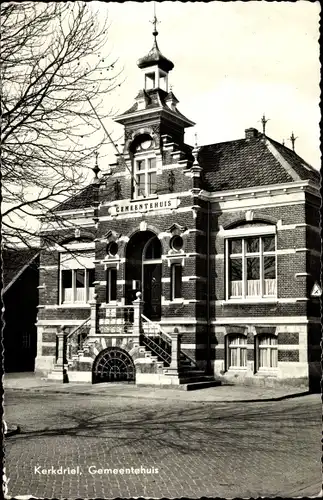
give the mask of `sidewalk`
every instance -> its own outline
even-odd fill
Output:
[[[103,383],[94,385],[87,383],[71,383],[63,384],[62,382],[50,381],[34,373],[9,373],[4,376],[3,381],[4,391],[9,390],[20,390],[41,393],[56,393],[82,395],[101,395],[107,397],[121,397],[176,400],[196,402],[244,402],[277,400],[286,399],[308,394],[304,388],[283,387],[279,388],[269,388],[250,386],[233,386],[225,385],[197,390],[191,391],[186,391],[177,389],[152,387],[142,386],[138,387],[133,384]]]

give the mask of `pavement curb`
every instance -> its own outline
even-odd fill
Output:
[[[155,396],[151,394],[147,395],[137,394],[121,394],[107,393],[103,391],[94,392],[83,390],[79,391],[65,390],[50,388],[45,387],[33,388],[28,388],[8,387],[4,389],[7,390],[25,392],[56,394],[91,396],[103,396],[117,398],[147,399],[162,400],[176,400],[176,398],[172,398],[167,395],[163,395]],[[186,398],[180,399],[192,403],[254,403],[280,401],[310,395],[311,393],[307,391],[302,392],[287,394],[280,396],[268,398],[259,398],[237,399],[220,399],[216,398],[212,399],[194,399]]]

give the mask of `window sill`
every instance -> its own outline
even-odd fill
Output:
[[[232,367],[228,368],[227,373],[229,374],[233,373],[231,374],[237,373],[246,372],[248,368],[249,367],[245,366],[243,367]]]
[[[143,196],[139,197],[135,197],[130,201],[134,202],[138,202],[148,200],[158,199],[158,195],[157,194],[153,194],[151,195]]]
[[[276,368],[271,368],[267,367],[269,368],[259,368],[255,374],[255,376],[261,376],[265,375],[270,376],[277,376],[278,374],[278,369]]]
[[[91,307],[89,302],[85,302],[83,303],[64,303],[57,305],[57,308],[89,308]]]
[[[184,298],[175,298],[177,299],[173,299],[168,302],[171,304],[184,304]]]
[[[254,304],[261,303],[276,304],[278,303],[278,299],[274,297],[272,298],[262,297],[258,297],[253,299],[247,298],[237,298],[235,299],[231,298],[226,300],[218,301],[216,301],[222,304],[220,305],[241,304]]]

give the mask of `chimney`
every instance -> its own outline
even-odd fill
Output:
[[[245,139],[252,139],[258,137],[258,130],[254,128],[249,128],[245,130]]]

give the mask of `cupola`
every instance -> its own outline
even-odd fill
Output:
[[[147,91],[153,89],[161,89],[168,92],[168,73],[174,68],[174,64],[161,53],[157,43],[157,38],[158,32],[156,28],[157,22],[156,14],[153,21],[154,27],[153,35],[154,39],[153,47],[147,55],[139,59],[137,63],[138,67],[141,69],[144,76],[144,89]]]

